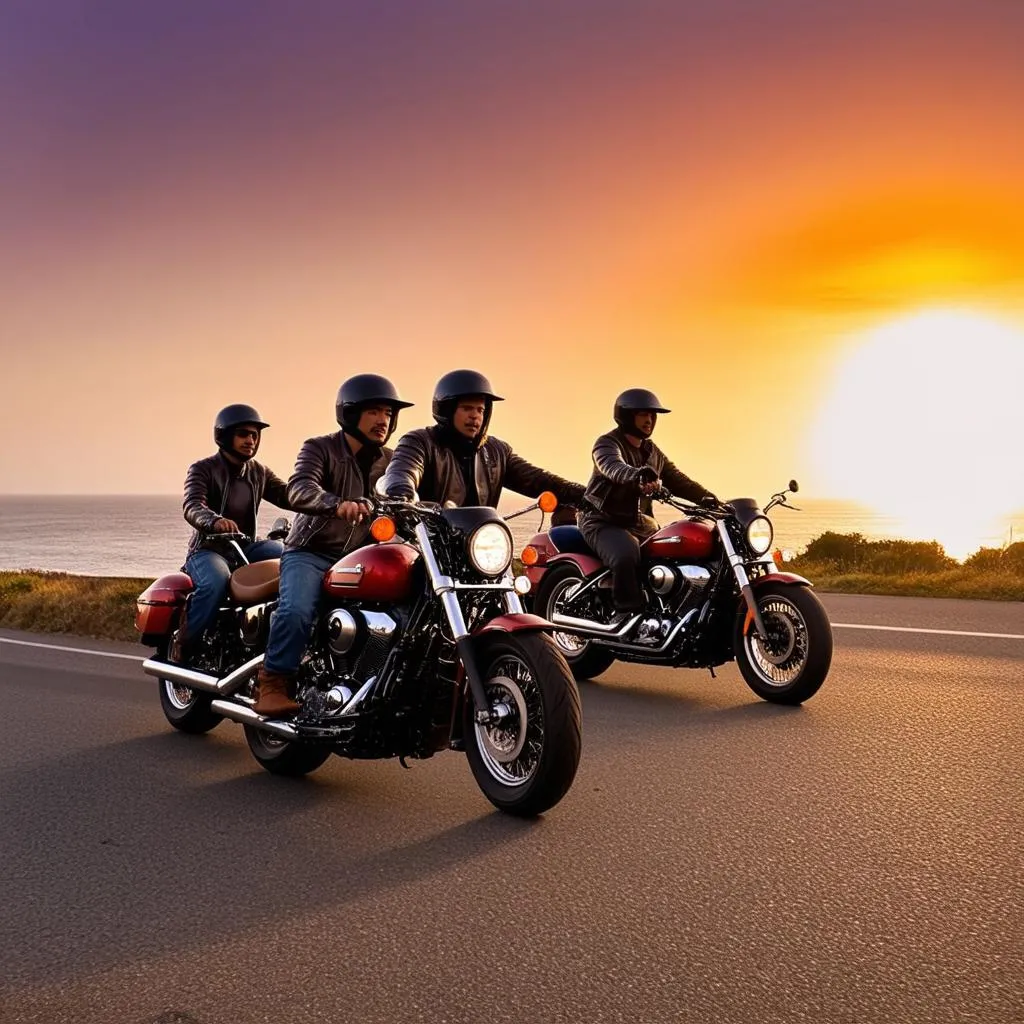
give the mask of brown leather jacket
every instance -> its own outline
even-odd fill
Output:
[[[707,489],[678,470],[652,441],[644,439],[639,447],[634,446],[623,431],[618,428],[599,437],[593,448],[594,469],[586,490],[585,501],[593,511],[586,511],[586,515],[625,526],[634,525],[641,514],[651,516],[653,501],[639,491],[641,469],[646,466],[653,468],[667,490],[678,497],[697,502],[707,493]]]
[[[461,507],[468,496],[456,453],[444,443],[438,426],[409,431],[399,441],[384,479],[384,488],[390,497],[408,497],[417,492],[420,500],[442,503],[448,500]],[[494,437],[488,437],[478,449],[475,458],[475,480],[481,505],[497,507],[503,487],[535,499],[545,490],[554,491],[560,502],[574,504],[582,499],[584,487],[529,463],[514,452],[509,444]]]
[[[300,451],[287,487],[288,498],[293,509],[301,514],[296,517],[285,543],[286,549],[307,549],[337,557],[366,543],[369,526],[368,520],[354,527],[345,520],[336,516],[337,507],[344,501],[356,500],[372,493],[374,484],[384,473],[393,454],[390,448],[381,448],[370,468],[370,491],[366,490],[362,472],[344,437],[343,430],[307,440]]]
[[[184,518],[194,529],[188,548],[188,555],[195,550],[204,535],[209,534],[217,520],[222,519],[235,467],[219,452],[190,465],[185,478],[183,508]],[[241,465],[239,474],[250,486],[253,498],[251,514],[238,524],[243,533],[255,537],[259,504],[263,496],[280,509],[291,510],[285,482],[265,466],[253,459]]]

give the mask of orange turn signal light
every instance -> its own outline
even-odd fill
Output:
[[[372,523],[370,529],[370,533],[374,540],[381,542],[387,542],[394,538],[396,534],[396,525],[394,520],[388,516],[378,516]]]
[[[539,553],[537,549],[531,545],[527,545],[523,550],[521,554],[521,561],[526,566],[532,566],[537,564],[539,560]]]
[[[538,499],[538,505],[542,512],[547,513],[553,512],[558,507],[558,500],[555,494],[549,491],[543,491]]]

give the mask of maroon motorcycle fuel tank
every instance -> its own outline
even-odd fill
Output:
[[[413,592],[413,570],[420,553],[410,545],[401,543],[369,544],[349,553],[335,563],[325,574],[323,588],[325,593],[335,599],[358,600],[399,603],[409,599]]]
[[[715,534],[713,526],[701,521],[682,519],[667,525],[651,537],[642,548],[646,557],[652,559],[668,559],[688,562],[705,560],[712,557],[715,540]]]

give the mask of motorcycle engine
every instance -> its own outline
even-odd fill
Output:
[[[335,672],[363,680],[378,673],[392,647],[398,628],[398,622],[389,614],[358,608],[337,608],[330,613],[324,625],[328,652]]]
[[[652,592],[667,603],[681,609],[685,606],[696,602],[711,579],[711,571],[701,566],[658,563],[648,568],[648,585]]]

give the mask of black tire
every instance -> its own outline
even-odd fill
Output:
[[[758,609],[769,635],[769,644],[743,632],[748,609],[741,603],[734,627],[734,650],[738,666],[746,682],[759,697],[774,704],[799,705],[815,694],[824,682],[830,667],[833,649],[833,636],[827,613],[817,597],[808,587],[774,583],[756,589]]]
[[[477,726],[471,694],[466,695],[463,724],[467,757],[478,786],[495,807],[512,815],[528,817],[542,813],[557,804],[573,784],[580,758],[582,709],[578,689],[563,657],[550,637],[542,633],[493,634],[482,637],[474,647],[488,697],[508,703],[513,713],[499,727]]]
[[[614,654],[575,634],[557,630],[552,633],[552,639],[568,665],[575,679],[580,680],[592,679],[607,670],[616,660]],[[574,563],[568,562],[546,571],[538,588],[535,604],[537,614],[550,620],[555,606],[562,601],[565,590],[583,578],[583,573]]]
[[[331,754],[330,748],[324,745],[307,742],[294,742],[277,738],[273,734],[249,725],[244,725],[244,732],[250,751],[259,764],[270,773],[290,777],[299,777],[309,774],[321,766]]]
[[[203,734],[213,729],[223,720],[222,716],[212,711],[210,706],[214,697],[210,694],[190,688],[166,679],[158,678],[157,682],[160,704],[167,721],[177,730],[191,734]],[[157,657],[166,660],[167,656],[167,642],[157,650]]]

